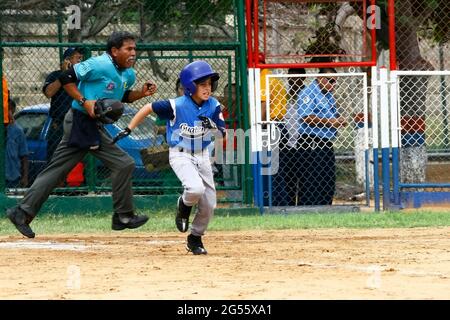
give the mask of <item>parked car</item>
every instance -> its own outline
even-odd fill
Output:
[[[24,107],[15,116],[16,123],[22,127],[26,136],[29,152],[29,170],[30,184],[33,182],[39,172],[44,168],[48,161],[47,156],[47,136],[52,119],[49,115],[50,103]],[[117,142],[118,145],[134,159],[136,166],[133,176],[133,180],[147,182],[151,184],[151,181],[160,178],[159,172],[148,172],[143,165],[140,154],[140,150],[147,147],[162,145],[165,141],[165,136],[156,134],[157,127],[153,118],[147,117],[142,124],[138,127],[127,137]],[[127,106],[123,115],[116,123],[104,126],[108,133],[113,137],[123,128],[127,125],[136,112],[135,110]],[[100,160],[96,160],[96,176],[97,182],[103,180],[108,177],[110,172],[103,164]]]

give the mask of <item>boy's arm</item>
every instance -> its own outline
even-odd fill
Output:
[[[218,130],[221,132],[222,136],[222,138],[226,139],[226,126],[224,117],[220,105],[218,105],[212,117],[212,119],[216,125]]]
[[[145,105],[136,113],[136,114],[132,119],[127,127],[131,130],[132,130],[138,126],[151,112],[153,112],[152,104],[150,103]]]
[[[134,129],[153,111],[151,102],[148,104],[144,105],[136,114],[132,119],[126,128],[122,129],[113,139],[113,143],[115,143],[119,140],[124,138],[130,134],[131,134],[132,130]]]

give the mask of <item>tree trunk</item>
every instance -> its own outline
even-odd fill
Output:
[[[429,13],[424,11],[421,17],[416,17],[413,13],[412,0],[403,0],[401,1],[396,1],[396,10],[398,17],[396,21],[397,48],[398,66],[400,70],[434,70],[433,66],[421,56],[417,32],[417,28],[420,24],[419,19],[424,19]],[[421,130],[413,131],[403,127],[402,130],[402,146],[400,153],[400,178],[402,183],[420,183],[425,181],[425,172],[427,161],[425,138],[424,134]],[[402,124],[416,124],[419,122],[425,122],[426,108],[426,100],[428,81],[427,77],[413,76],[408,77],[402,77],[399,84],[400,104],[400,117]]]

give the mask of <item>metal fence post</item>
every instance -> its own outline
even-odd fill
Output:
[[[387,210],[389,208],[390,198],[390,156],[389,125],[389,105],[387,76],[387,70],[385,66],[380,69],[380,116],[381,138],[382,164],[383,193],[383,210]]]
[[[398,85],[396,71],[391,71],[390,76],[390,99],[391,121],[391,131],[392,153],[392,171],[393,191],[394,205],[400,205],[399,175],[399,131],[401,128],[399,124],[398,91]]]
[[[242,107],[243,117],[242,128],[246,131],[250,129],[250,123],[248,110],[249,100],[248,91],[247,62],[245,57],[247,57],[246,42],[245,17],[244,5],[243,1],[236,1],[237,6],[239,47],[238,46],[237,58],[239,62],[239,74],[241,79],[242,95]],[[242,188],[244,192],[244,202],[251,205],[252,199],[252,188],[253,180],[251,170],[250,159],[251,155],[250,150],[250,142],[245,134],[245,153],[244,176],[242,179]]]
[[[6,154],[5,145],[5,128],[3,124],[4,117],[3,116],[3,111],[6,106],[3,105],[3,66],[2,68],[3,62],[3,49],[4,48],[0,47],[0,81],[1,85],[0,96],[0,104],[1,108],[0,113],[0,124],[1,122],[0,129],[0,170],[0,197],[5,194],[5,152]]]
[[[372,116],[372,123],[373,129],[372,133],[373,153],[373,175],[374,201],[375,211],[380,211],[380,203],[379,180],[379,154],[378,147],[379,149],[378,120],[378,91],[379,85],[377,73],[377,67],[372,67],[371,78],[371,88]]]

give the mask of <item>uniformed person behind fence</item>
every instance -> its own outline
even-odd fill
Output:
[[[279,165],[278,173],[273,176],[273,206],[293,206],[298,204],[298,179],[301,174],[302,165],[296,146],[299,136],[298,128],[299,124],[297,99],[304,87],[304,77],[295,76],[288,78],[288,101],[286,113],[284,117],[284,125],[280,127],[281,138],[278,148],[279,158]],[[304,68],[290,68],[287,73],[299,75],[307,73]]]
[[[97,117],[101,115],[102,109],[96,114],[96,102],[107,98],[121,102],[131,102],[156,93],[156,86],[152,81],[147,81],[140,90],[130,90],[135,81],[135,72],[132,68],[136,60],[136,44],[134,36],[127,32],[114,32],[110,37],[107,43],[107,51],[102,55],[91,58],[72,67],[65,71],[59,79],[67,93],[74,99],[71,106],[64,119],[64,135],[47,167],[41,172],[18,206],[7,210],[7,214],[10,220],[21,233],[32,239],[35,235],[29,225],[36,215],[52,191],[77,163],[90,153],[100,160],[111,170],[112,188],[112,196],[114,211],[112,219],[112,230],[118,230],[136,228],[146,223],[149,217],[134,214],[134,210],[132,190],[132,174],[135,168],[134,160],[115,144],[107,132],[99,122]]]
[[[336,137],[338,133],[338,129],[347,125],[346,120],[337,112],[336,103],[333,93],[337,78],[333,75],[337,71],[332,68],[323,68],[318,72],[325,75],[319,77],[303,90],[298,97],[299,138],[296,147],[299,151],[300,158],[298,162],[303,167],[298,171],[300,172],[299,183],[299,205],[331,205],[333,200],[335,189],[336,174],[335,155],[333,145],[333,141]]]

